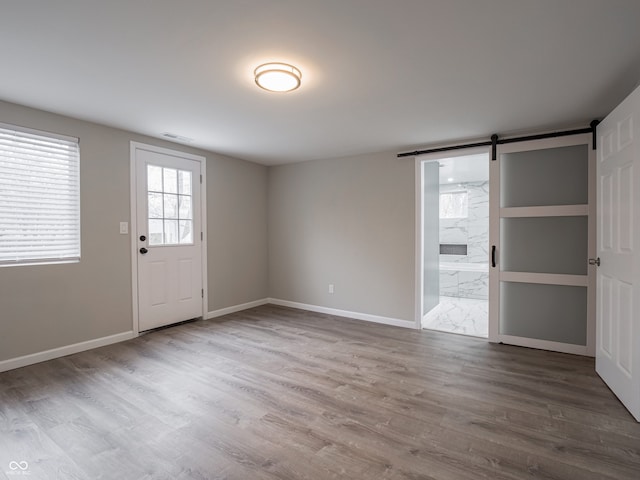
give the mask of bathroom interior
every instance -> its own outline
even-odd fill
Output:
[[[422,327],[428,329],[488,338],[489,233],[489,158],[487,154],[477,154],[443,159],[423,163],[423,196],[425,232],[423,249],[425,261],[424,281],[426,290],[429,282],[437,287],[430,301],[425,293],[425,304]],[[437,198],[437,223],[432,219],[436,215],[434,204]],[[431,218],[427,219],[430,211]]]

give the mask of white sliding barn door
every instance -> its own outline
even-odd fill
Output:
[[[598,182],[597,205],[598,233],[597,248],[600,265],[597,269],[597,330],[596,371],[637,420],[640,421],[640,302],[640,224],[640,207],[638,195],[640,188],[640,91],[639,87],[598,126],[597,178]]]
[[[513,143],[498,146],[497,159],[491,162],[491,196],[490,341],[583,355],[594,355],[595,311],[594,307],[595,273],[588,265],[588,261],[595,253],[595,193],[593,188],[595,155],[591,149],[591,135],[574,135],[566,137]]]

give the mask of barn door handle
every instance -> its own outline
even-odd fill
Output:
[[[495,268],[496,266],[496,246],[494,245],[492,246],[491,257],[492,267]]]

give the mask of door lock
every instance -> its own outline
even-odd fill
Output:
[[[595,258],[590,258],[588,261],[589,265],[593,265],[600,266],[601,262],[599,257]]]
[[[144,235],[142,235],[139,237],[140,241],[144,241],[146,240],[146,236]]]

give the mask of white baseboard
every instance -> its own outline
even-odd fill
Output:
[[[405,320],[369,314],[343,310],[307,304],[278,299],[269,298],[267,303],[305,310],[365,321],[389,325],[415,329],[415,322],[411,320]]]
[[[78,343],[44,351],[18,357],[6,360],[0,361],[0,372],[11,370],[53,359],[104,346],[135,338],[137,336],[133,331],[129,331],[109,336]]]
[[[412,321],[336,309],[271,298],[266,298],[225,308],[206,313],[205,319],[211,319],[232,313],[267,304],[272,304],[343,317],[383,324],[408,328],[415,328],[415,323]],[[120,342],[138,337],[133,331],[129,331],[109,336],[78,343],[31,354],[0,361],[0,372],[11,370],[53,359]]]
[[[233,313],[263,305],[269,303],[269,299],[265,298],[262,299],[233,306],[220,309],[209,312],[206,314],[205,319],[211,319],[219,317],[225,315]]]

